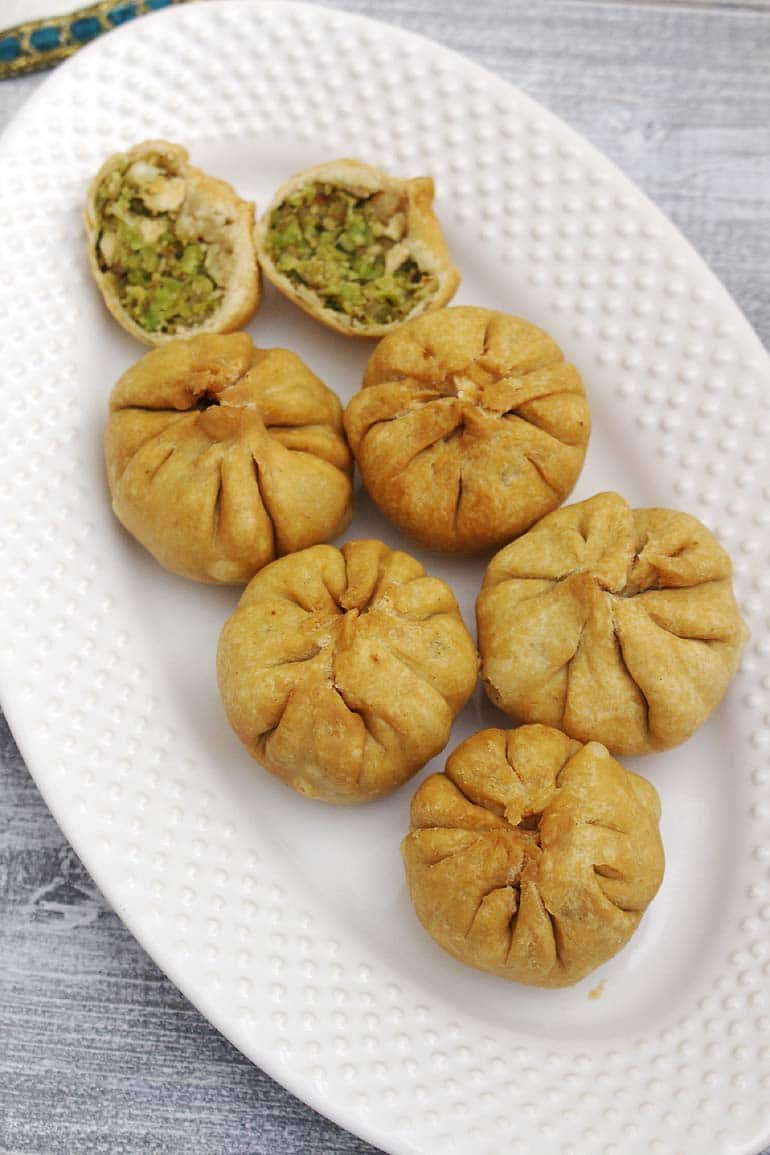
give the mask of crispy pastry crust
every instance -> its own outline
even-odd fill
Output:
[[[135,145],[125,153],[114,154],[106,160],[89,186],[85,210],[85,223],[91,271],[108,309],[123,328],[143,343],[156,346],[199,333],[230,333],[243,327],[256,312],[261,300],[261,278],[255,247],[255,205],[240,198],[229,183],[212,177],[188,163],[189,153],[182,146],[161,140],[150,140]],[[134,161],[144,159],[149,155],[158,155],[164,159],[171,172],[183,178],[186,185],[184,205],[194,218],[205,222],[212,238],[222,242],[233,255],[233,265],[225,295],[216,311],[201,324],[179,329],[174,333],[148,332],[133,319],[120,302],[116,291],[100,267],[97,252],[100,228],[96,206],[97,193],[104,179],[117,169],[126,170]]]
[[[456,292],[460,282],[460,273],[453,265],[440,224],[432,208],[435,190],[432,178],[426,177],[399,180],[372,166],[357,160],[344,158],[311,167],[295,175],[279,188],[271,204],[257,224],[257,249],[263,272],[279,291],[306,312],[330,328],[345,335],[368,338],[380,337],[396,329],[410,317],[434,310],[446,304]],[[420,268],[437,275],[438,287],[434,297],[418,304],[407,318],[385,324],[362,325],[323,305],[312,290],[304,286],[297,286],[277,269],[266,247],[266,239],[272,211],[295,191],[314,182],[334,184],[364,195],[390,190],[406,196],[408,201],[407,224],[404,241]]]
[[[379,343],[367,366],[361,391],[352,398],[345,411],[345,429],[364,482],[376,505],[406,534],[428,548],[449,551],[478,551],[510,540],[560,503],[570,491],[582,467],[590,432],[590,413],[580,376],[548,334],[526,321],[492,310],[462,306],[440,310],[408,322]]]
[[[478,666],[476,651],[451,590],[413,558],[376,540],[348,541],[340,550],[323,544],[273,562],[252,580],[220,636],[217,663],[219,689],[229,721],[250,754],[265,768],[307,797],[350,805],[376,798],[401,784],[447,744],[452,723],[475,688]]]
[[[123,525],[168,570],[196,581],[240,584],[277,556],[334,537],[346,527],[352,511],[352,463],[342,429],[340,402],[294,353],[283,349],[258,350],[246,333],[226,335],[207,334],[168,344],[147,354],[121,377],[113,390],[105,439],[105,459],[114,512]]]
[[[415,793],[411,808],[411,831],[402,841],[402,851],[411,898],[420,922],[439,944],[461,962],[513,981],[544,987],[571,986],[622,949],[634,932],[663,878],[664,856],[659,833],[660,804],[654,786],[618,763],[599,742],[582,745],[549,726],[531,725],[510,731],[487,729],[468,739],[451,754],[444,773],[428,777]]]
[[[748,633],[733,595],[730,559],[706,527],[691,515],[666,509],[631,509],[617,493],[604,493],[552,513],[496,555],[489,564],[476,606],[483,683],[489,697],[516,722],[539,722],[558,726],[580,741],[599,740],[617,755],[636,755],[667,749],[687,739],[716,708],[737,668]]]

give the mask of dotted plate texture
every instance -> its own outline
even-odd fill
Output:
[[[121,917],[184,994],[241,1050],[308,1103],[392,1154],[527,1155],[754,1155],[770,1138],[770,534],[768,358],[744,318],[687,243],[623,176],[577,135],[516,90],[459,57],[412,35],[332,10],[295,4],[222,1],[152,16],[99,40],[50,77],[0,142],[0,338],[5,428],[1,452],[2,688],[9,719],[37,782],[62,828]],[[262,205],[291,172],[324,159],[353,154],[405,176],[429,172],[437,180],[439,212],[464,280],[456,301],[508,309],[548,328],[584,374],[596,426],[575,499],[615,487],[634,503],[683,507],[706,521],[734,557],[738,595],[753,632],[740,673],[718,713],[685,747],[628,764],[651,777],[662,795],[668,871],[661,891],[628,948],[583,983],[564,992],[527,989],[464,968],[442,953],[421,930],[408,902],[399,853],[414,784],[354,812],[301,799],[254,765],[229,730],[215,689],[214,646],[239,591],[199,587],[163,573],[120,529],[110,513],[100,454],[107,398],[116,377],[143,351],[106,315],[87,271],[81,216],[87,182],[107,154],[157,135],[186,144],[196,162]],[[271,292],[250,328],[257,344],[291,346],[346,400],[357,387],[370,347],[332,335]],[[455,588],[469,624],[485,560],[419,555]],[[399,537],[360,492],[350,537],[372,533],[397,546]],[[455,726],[452,746],[483,725],[506,724],[479,693]]]

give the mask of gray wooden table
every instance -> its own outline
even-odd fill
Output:
[[[243,1058],[184,999],[145,954],[102,898],[48,812],[0,717],[0,1151],[11,1153],[228,1153],[357,1153],[374,1150],[305,1107]],[[770,335],[770,0],[713,3],[565,0],[344,0],[339,6],[397,23],[458,49],[519,86],[575,126],[623,168],[679,226],[722,279],[767,345]],[[41,80],[34,77],[0,83],[0,130]]]

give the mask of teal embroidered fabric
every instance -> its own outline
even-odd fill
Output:
[[[5,31],[0,30],[0,79],[7,78],[52,67],[98,36],[139,16],[190,1],[186,0],[102,0],[64,16],[26,22]]]

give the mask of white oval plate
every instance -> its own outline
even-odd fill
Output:
[[[770,1011],[768,1007],[770,663],[766,354],[733,303],[674,228],[599,154],[530,99],[454,54],[401,31],[316,6],[221,1],[150,17],[98,41],[47,80],[0,143],[0,331],[5,427],[2,481],[2,681],[7,712],[33,774],[62,828],[117,911],[167,974],[233,1043],[305,1101],[389,1152],[458,1155],[655,1155],[698,1151],[753,1155],[770,1136]],[[353,812],[303,800],[261,771],[240,748],[222,714],[214,678],[215,641],[238,592],[195,586],[162,572],[115,524],[105,492],[100,443],[110,386],[142,350],[109,319],[88,277],[80,222],[85,185],[106,154],[153,135],[184,142],[197,162],[263,205],[287,174],[322,159],[354,154],[404,175],[433,174],[452,251],[465,277],[457,299],[524,314],[553,333],[584,374],[596,426],[575,498],[615,487],[634,503],[682,506],[710,524],[735,558],[738,592],[754,633],[740,674],[716,716],[685,747],[634,764],[661,790],[668,866],[664,885],[634,940],[616,959],[574,989],[552,992],[518,987],[464,968],[436,948],[417,924],[407,897],[399,855],[412,787]],[[370,347],[331,335],[271,292],[250,329],[260,345],[289,345],[346,399],[356,388]],[[429,569],[453,583],[469,625],[484,562],[423,555]],[[351,536],[374,535],[400,545],[397,535],[360,494]],[[479,695],[455,727],[452,745],[482,725],[506,723]]]

